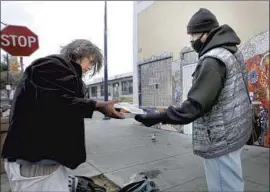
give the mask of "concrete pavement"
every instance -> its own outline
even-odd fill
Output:
[[[87,120],[86,123],[87,127],[86,132],[88,136],[87,145],[88,163],[94,167],[118,185],[123,186],[129,179],[132,174],[143,172],[151,176],[151,172],[153,178],[162,191],[169,191],[173,192],[186,191],[207,191],[204,174],[203,159],[193,155],[191,143],[191,136],[183,135],[178,133],[148,128],[140,126],[131,119],[124,120],[112,120],[99,122],[99,126],[96,125],[95,122]],[[269,191],[269,149],[252,146],[245,146],[243,153],[243,166],[246,186],[245,187],[246,191]],[[151,141],[151,134],[156,133],[156,142]]]
[[[134,173],[144,173],[153,178],[162,191],[170,192],[191,191],[207,191],[204,174],[203,163],[202,159],[192,154],[191,136],[183,135],[178,133],[143,127],[137,124],[133,119],[117,120],[99,120],[103,116],[96,115],[94,120],[85,119],[86,129],[87,162],[78,167],[74,172],[80,175],[93,176],[103,174],[119,186],[123,186]],[[245,146],[243,153],[243,166],[245,182],[245,191],[269,191],[269,149],[260,147],[250,146]],[[5,185],[7,188],[7,182],[4,174],[1,177],[1,187]],[[157,134],[155,143],[151,139],[153,133]],[[1,192],[8,190],[2,188]]]

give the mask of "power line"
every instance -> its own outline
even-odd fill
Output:
[[[1,21],[1,24],[6,26],[9,25],[5,23]]]

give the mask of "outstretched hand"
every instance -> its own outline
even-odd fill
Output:
[[[120,102],[118,101],[109,101],[105,103],[106,107],[107,115],[112,118],[123,119],[125,118],[123,114],[120,112],[116,111],[115,107],[114,109],[114,104],[116,104]]]
[[[109,117],[119,119],[123,119],[125,118],[123,114],[120,112],[116,111],[115,107],[114,109],[114,104],[118,103],[120,101],[109,101],[105,102],[97,102],[96,106],[96,110]]]
[[[162,122],[164,118],[164,114],[159,113],[156,113],[152,114],[138,114],[134,116],[135,120],[143,124],[148,127],[150,127],[157,124]]]

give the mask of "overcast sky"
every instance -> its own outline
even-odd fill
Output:
[[[35,59],[50,54],[58,53],[61,45],[64,45],[75,39],[84,38],[88,39],[99,46],[103,51],[104,23],[104,1],[42,1],[1,1],[1,20],[2,22],[14,25],[22,25],[26,26],[39,36],[39,49],[29,57],[24,57],[24,63],[29,64]],[[132,64],[133,60],[132,56],[133,18],[133,5],[132,1],[108,1],[108,75],[111,76],[132,71]],[[103,70],[98,76],[103,76]],[[1,25],[1,29],[5,26]],[[1,54],[3,54],[3,50],[1,50]]]

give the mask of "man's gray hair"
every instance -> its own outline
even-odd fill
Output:
[[[73,41],[67,45],[63,47],[60,48],[62,48],[60,52],[63,55],[68,59],[77,62],[78,60],[82,60],[84,58],[88,58],[93,55],[95,58],[91,76],[95,75],[98,71],[99,72],[102,67],[103,63],[103,56],[100,49],[94,44],[90,41],[85,39],[78,39]]]

